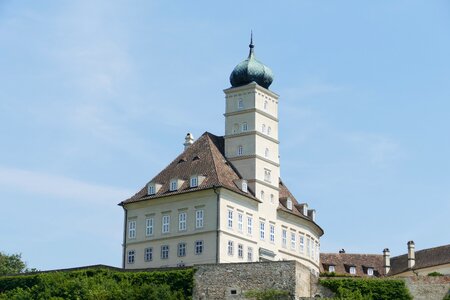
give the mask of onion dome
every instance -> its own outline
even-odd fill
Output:
[[[268,89],[271,84],[273,80],[273,75],[272,70],[256,59],[254,53],[254,48],[252,36],[249,47],[250,49],[248,58],[237,65],[232,72],[230,76],[230,82],[233,87],[237,87],[245,85],[254,82],[263,87]]]

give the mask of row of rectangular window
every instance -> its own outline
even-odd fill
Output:
[[[234,241],[229,240],[227,246],[227,253],[229,256],[233,256],[234,254]],[[239,243],[237,246],[237,254],[238,258],[243,259],[244,259],[244,245]],[[252,262],[253,260],[253,248],[251,247],[247,247],[247,260],[248,262]]]
[[[197,255],[201,255],[204,251],[204,244],[203,240],[198,240],[200,241],[195,241],[194,246],[194,253]],[[186,252],[187,244],[183,242],[177,245],[177,257],[186,257]],[[160,249],[160,259],[169,259],[169,245],[162,245]],[[153,247],[149,247],[144,249],[144,261],[153,261]],[[128,250],[128,264],[131,264],[135,262],[136,250]]]
[[[244,107],[244,100],[242,99],[238,99],[237,105],[238,109],[243,109]],[[263,104],[263,109],[266,110],[268,109],[268,106],[269,104],[267,100],[265,100]]]
[[[178,215],[178,231],[187,231],[187,212],[180,212]],[[145,236],[152,236],[154,233],[155,223],[153,217],[149,217],[151,218],[146,218],[145,225]],[[199,229],[204,227],[204,210],[195,210],[195,228]],[[170,223],[171,215],[163,215],[162,220],[161,231],[163,234],[170,233]],[[136,220],[129,220],[128,223],[128,239],[136,239]]]
[[[169,184],[169,190],[172,191],[176,191],[181,185],[180,186],[180,181],[177,179],[172,179]],[[157,190],[157,189],[154,183],[149,183],[147,189],[147,191],[148,195],[152,195],[156,194]],[[197,187],[199,183],[199,179],[198,176],[192,176],[190,179],[190,188]]]
[[[319,255],[319,243],[309,236],[306,236],[306,256],[313,260],[318,261]],[[302,232],[299,235],[299,252],[304,254],[305,250],[305,236]],[[290,232],[290,248],[295,251],[297,247],[296,245],[297,241],[295,232]],[[287,229],[282,229],[282,247],[287,249]]]

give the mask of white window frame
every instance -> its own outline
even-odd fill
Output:
[[[229,256],[233,256],[234,246],[234,242],[230,240],[228,242],[227,253]]]
[[[260,240],[264,240],[265,238],[265,223],[264,221],[260,221]]]
[[[169,245],[162,245],[161,248],[161,259],[168,259],[169,257],[169,249],[170,251]]]
[[[131,239],[136,239],[136,221],[134,220],[130,220],[132,221],[128,221],[128,238]]]
[[[197,255],[201,255],[203,253],[204,249],[204,241],[202,240],[198,240],[196,241],[195,242],[195,254]]]
[[[296,234],[295,232],[291,232],[291,250],[296,250]]]
[[[246,193],[248,192],[248,186],[247,181],[242,181],[242,191]]]
[[[243,154],[243,147],[244,146],[240,145],[238,146],[237,155],[242,156]]]
[[[168,233],[170,233],[170,215],[163,215],[162,218],[162,232],[163,234]]]
[[[231,229],[233,228],[233,210],[229,209],[228,208],[227,219],[227,226],[230,230]]]
[[[247,122],[243,122],[242,125],[242,132],[244,132],[248,131],[248,123]]]
[[[152,261],[153,259],[153,247],[149,247],[144,249],[144,261],[149,262],[147,261]]]
[[[264,181],[269,182],[270,184],[271,180],[271,170],[269,169],[264,169]]]
[[[300,253],[304,254],[305,244],[305,236],[302,232],[299,236],[299,249]]]
[[[238,244],[238,258],[243,259],[244,257],[244,248],[243,244]]]
[[[187,229],[187,213],[185,212],[180,212],[178,217],[179,221],[179,226],[178,230],[181,231],[186,231]]]
[[[153,184],[149,184],[148,187],[148,195],[154,195],[155,193],[155,186]]]
[[[356,267],[352,266],[350,266],[349,271],[350,274],[355,275],[356,273]]]
[[[171,180],[170,183],[170,191],[176,191],[178,188],[178,182],[175,178],[174,180]]]
[[[243,232],[243,214],[238,212],[238,230],[239,232]]]
[[[335,273],[335,266],[333,265],[329,265],[328,268],[328,272],[331,273]]]
[[[273,243],[275,242],[275,226],[274,224],[270,224],[270,242]]]
[[[374,274],[374,269],[370,267],[368,268],[367,269],[367,275],[369,276],[373,276]]]
[[[247,216],[247,234],[251,236],[252,235],[253,223],[253,217],[249,216]]]
[[[129,250],[128,253],[127,260],[128,264],[134,264],[135,260],[135,256],[136,252],[135,250]]]
[[[238,106],[237,104],[238,108],[239,109],[243,109],[244,107],[243,99],[239,99],[238,102]]]
[[[252,247],[248,247],[247,250],[247,260],[248,262],[252,262],[253,260],[253,249]]]
[[[152,217],[148,217],[150,218],[146,218],[146,236],[152,236],[154,233],[154,218]]]
[[[196,229],[199,229],[204,227],[204,210],[202,209],[198,209],[200,210],[196,210]]]
[[[198,187],[198,177],[196,176],[192,176],[190,179],[190,186],[191,188],[196,187]]]
[[[287,248],[287,229],[284,229],[283,227],[282,232],[282,248]]]
[[[310,237],[307,236],[306,239],[306,254],[310,259],[311,257],[311,248],[309,247],[311,247],[310,243],[311,245],[311,241]]]
[[[184,242],[180,242],[182,243],[178,243],[177,248],[177,256],[180,257],[185,257],[186,255],[186,243]]]
[[[286,205],[289,210],[292,210],[292,200],[289,198],[287,198],[287,202],[285,203],[288,205]]]

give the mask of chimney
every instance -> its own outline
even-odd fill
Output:
[[[191,133],[187,133],[187,134],[185,138],[184,148],[185,150],[191,145],[194,143],[194,138],[192,134]]]
[[[383,251],[384,267],[385,275],[387,275],[389,273],[390,269],[390,250],[387,248],[386,247]]]
[[[408,249],[408,268],[410,269],[414,267],[415,263],[415,246],[414,241],[410,241],[407,243]]]

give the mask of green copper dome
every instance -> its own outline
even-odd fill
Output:
[[[250,49],[248,58],[237,65],[232,72],[230,76],[230,82],[233,87],[237,87],[245,85],[254,82],[263,87],[268,89],[271,84],[273,80],[273,75],[272,70],[257,60],[254,55],[254,46],[251,37],[251,41],[249,47]]]

